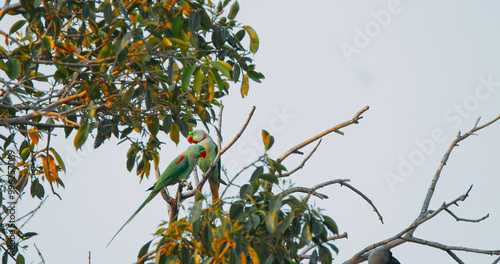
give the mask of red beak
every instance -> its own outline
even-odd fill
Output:
[[[202,150],[200,153],[200,157],[205,158],[206,156],[206,150]]]
[[[190,144],[193,144],[194,142],[193,137],[192,136],[188,136],[187,139]]]

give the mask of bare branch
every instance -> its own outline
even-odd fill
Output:
[[[340,124],[332,128],[313,137],[307,140],[292,148],[286,152],[279,158],[276,160],[279,164],[280,163],[286,158],[293,153],[297,151],[315,141],[332,132],[335,132],[342,135],[345,134],[339,130],[352,124],[357,124],[360,118],[361,120],[362,116],[362,114],[369,109],[368,105],[361,110],[350,120]]]
[[[253,166],[255,166],[256,163],[260,161],[258,160],[257,160],[242,169],[230,180],[222,193],[220,197],[222,198],[225,194],[228,189],[233,183],[241,174],[243,172],[249,168]]]
[[[446,250],[447,253],[456,261],[457,261],[457,263],[461,264],[465,264],[457,255],[450,250]]]
[[[457,251],[471,252],[480,254],[495,255],[500,255],[500,250],[487,250],[471,248],[467,247],[455,246],[451,246],[438,243],[414,237],[408,237],[404,240],[415,243],[429,246],[440,249],[446,251],[450,250]]]
[[[471,135],[475,135],[474,133],[492,124],[500,119],[500,115],[488,123],[478,127],[477,125],[480,119],[478,118],[474,127],[464,135],[461,135],[459,131],[457,137],[451,144],[444,156],[433,178],[427,194],[424,200],[421,211],[419,217],[423,217],[426,214],[438,181],[442,171],[447,162],[451,152],[457,146],[459,142],[467,138]]]
[[[379,218],[383,225],[383,218],[379,212],[378,210],[370,199],[360,191],[355,188],[352,186],[346,183],[342,183],[341,186],[345,186],[352,190],[362,197],[364,199],[371,205],[373,209],[377,214]]]
[[[46,264],[45,263],[44,259],[40,251],[36,245],[35,243],[34,246],[37,252],[41,259],[42,263],[42,264]]]
[[[351,181],[348,179],[335,179],[337,180],[332,180],[318,184],[309,189],[309,190],[307,193],[309,194],[302,199],[306,201],[307,201],[312,194],[318,189],[334,184],[345,184],[345,182]],[[283,192],[282,191],[283,196],[288,195],[290,194],[289,190],[294,189],[292,188]]]
[[[327,238],[327,241],[331,241],[340,239],[349,237],[345,231],[344,233],[336,236],[332,236]],[[305,255],[307,252],[317,246],[315,245],[311,245],[307,247],[299,254],[299,260],[301,255]]]
[[[478,219],[470,219],[460,218],[454,214],[451,210],[447,209],[444,210],[450,214],[450,215],[456,219],[456,221],[473,222],[480,222],[484,220],[489,217],[489,214],[486,215]]]
[[[311,188],[301,187],[293,187],[286,190],[279,194],[280,195],[284,196],[288,195],[292,193],[298,193],[296,192],[311,194],[321,199],[327,199],[329,198],[327,195],[316,192],[315,191],[311,193]]]
[[[287,177],[291,175],[297,171],[303,168],[305,164],[308,160],[313,154],[317,149],[321,143],[322,141],[322,139],[320,139],[318,143],[315,147],[310,153],[302,162],[299,166],[289,172],[283,174],[279,177]]]
[[[145,262],[145,261],[153,258],[151,256],[155,253],[156,253],[156,250],[152,250],[154,251],[149,252],[143,256],[136,262],[133,264],[141,264]]]
[[[3,7],[0,11],[0,20],[2,19],[4,15],[10,11],[18,9],[21,9],[22,7],[21,3],[15,3],[17,4],[8,5]]]
[[[248,125],[251,119],[256,108],[254,105],[246,121],[240,131],[226,147],[220,151],[219,152],[220,156],[221,155],[227,151],[240,137]],[[215,161],[214,162],[215,164]]]
[[[500,257],[499,257],[491,264],[496,264],[500,262]]]

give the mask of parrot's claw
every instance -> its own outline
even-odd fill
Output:
[[[183,187],[187,187],[188,190],[192,190],[193,188],[190,182],[189,182],[184,179],[183,178],[180,182],[180,183]]]

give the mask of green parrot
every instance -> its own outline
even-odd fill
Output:
[[[206,132],[202,130],[194,130],[189,133],[187,138],[188,142],[192,144],[194,143],[202,146],[206,149],[207,153],[207,157],[202,160],[198,160],[198,165],[204,173],[210,168],[210,164],[214,161],[218,153],[218,146]],[[221,174],[220,172],[221,164],[220,158],[217,165],[208,177],[208,179],[212,195],[212,202],[219,200],[219,195],[218,191],[220,183],[227,184],[220,178]]]
[[[175,158],[168,166],[164,172],[160,175],[157,181],[154,186],[150,189],[152,190],[150,194],[146,199],[140,206],[133,214],[118,231],[113,237],[108,244],[109,245],[120,231],[143,209],[145,205],[151,201],[164,187],[176,184],[177,183],[184,179],[187,179],[193,170],[199,158],[199,157],[206,158],[206,151],[204,147],[199,145],[188,146],[188,149]]]

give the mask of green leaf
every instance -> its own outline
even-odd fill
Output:
[[[276,161],[269,158],[268,157],[267,161],[271,167],[271,169],[278,172],[280,176],[282,173],[282,171],[287,171],[286,167],[284,166],[280,163],[276,162]]]
[[[172,120],[170,116],[165,116],[163,120],[162,131],[163,131],[167,134],[171,131],[172,125]]]
[[[119,54],[123,49],[123,48],[127,46],[128,42],[129,43],[132,36],[132,35],[131,31],[127,31],[122,38],[119,39],[116,43],[114,49],[115,54]],[[119,1],[118,3],[120,3]]]
[[[203,200],[199,200],[195,202],[193,206],[190,210],[189,223],[193,224],[194,222],[200,218],[202,211],[202,204]]]
[[[98,54],[98,58],[99,60],[102,59],[109,57],[111,55],[111,51],[108,45],[104,45],[106,46],[103,46],[100,50]]]
[[[262,260],[261,264],[272,264],[274,260],[273,255],[271,254],[267,254],[267,256]]]
[[[258,180],[260,175],[263,174],[264,168],[262,166],[258,166],[260,167],[257,167],[255,171],[252,174],[250,178],[250,182],[253,182]]]
[[[194,77],[193,86],[193,90],[197,96],[198,94],[199,96],[201,89],[201,87],[203,82],[204,76],[201,68],[200,68],[195,72]]]
[[[181,254],[181,264],[190,264],[191,255],[189,249],[184,245],[182,245]]]
[[[39,183],[38,179],[36,179],[31,183],[31,187],[30,189],[32,198],[33,197],[37,197],[40,199],[42,199],[44,195],[44,190],[43,186]]]
[[[7,61],[6,65],[8,69],[8,71],[6,72],[9,78],[13,80],[16,79],[21,75],[22,71],[21,65],[20,61],[16,58],[12,58]]]
[[[257,51],[259,47],[259,39],[255,31],[252,27],[248,26],[245,26],[243,27],[249,35],[250,37],[250,51],[255,54]]]
[[[238,63],[235,63],[232,68],[232,79],[235,83],[239,80],[240,72],[241,72],[240,69],[240,65],[239,67]]]
[[[220,71],[228,78],[231,79],[231,72],[232,68],[230,64],[226,62],[222,61],[209,61],[208,64],[210,64],[217,68]]]
[[[46,49],[51,50],[54,48],[54,43],[51,37],[49,36],[43,36],[42,41],[43,45]]]
[[[154,116],[148,116],[146,122],[148,129],[151,134],[151,135],[156,136],[158,132],[160,127],[158,117],[153,115]]]
[[[127,158],[126,167],[129,172],[131,172],[135,164],[135,156],[131,156]]]
[[[21,20],[14,23],[9,32],[9,35],[11,35],[20,29],[27,21],[25,20]]]
[[[177,124],[173,123],[169,134],[172,141],[178,145],[179,141],[179,128]]]
[[[294,211],[290,211],[292,212],[289,212],[284,220],[280,225],[277,231],[278,234],[282,234],[286,229],[290,227],[291,224],[294,217]]]
[[[16,264],[25,264],[25,259],[23,255],[19,254],[18,255],[16,260]]]
[[[152,241],[150,241],[144,245],[140,250],[137,258],[139,259],[141,258],[148,253],[149,247]]]
[[[269,207],[269,211],[272,213],[277,213],[280,209],[282,205],[282,201],[283,197],[281,195],[277,195],[271,199]]]
[[[188,86],[190,82],[191,76],[194,72],[196,68],[195,64],[187,67],[184,70],[184,72],[181,78],[181,88],[184,92],[188,92],[187,89]]]
[[[230,10],[228,17],[228,18],[232,20],[233,19],[235,18],[239,10],[239,5],[238,1],[235,1],[231,7]]]
[[[309,264],[317,264],[319,259],[318,258],[317,250],[314,250],[312,254],[311,255],[310,259]]]
[[[76,135],[74,139],[74,144],[76,149],[80,149],[86,141],[88,137],[90,127],[88,123],[89,122],[84,122],[80,127],[78,130]]]
[[[191,31],[192,32],[196,32],[201,22],[201,18],[199,14],[196,12],[190,12],[188,21],[189,27]]]
[[[243,200],[247,200],[249,195],[250,196],[251,196],[253,192],[253,189],[251,185],[247,184],[244,184],[240,189],[240,198]]]
[[[319,249],[319,259],[322,264],[331,264],[333,259],[332,255],[330,251],[327,247],[320,245],[318,245]]]
[[[277,184],[279,184],[278,177],[276,175],[272,174],[262,174],[258,177],[260,178],[271,182]]]
[[[268,231],[272,234],[276,231],[278,223],[278,220],[277,213],[271,213],[267,215],[266,223],[266,227]]]
[[[325,215],[323,215],[324,220],[323,223],[333,234],[337,235],[339,234],[338,227],[334,220],[331,218]]]
[[[105,2],[103,8],[104,17],[107,24],[111,24],[111,23],[113,19],[113,13],[111,9],[111,5],[109,3]]]
[[[69,73],[65,67],[64,67],[60,64],[54,61],[54,64],[58,70],[63,76],[67,78],[68,76],[69,78]]]
[[[242,81],[241,88],[241,93],[243,99],[246,95],[247,96],[249,89],[249,79],[248,74],[245,74]]]
[[[336,252],[337,255],[339,253],[339,249],[333,244],[329,243],[327,243],[328,247],[329,245],[331,249],[332,247],[332,250]]]
[[[310,232],[310,228],[308,224],[309,223],[305,223],[302,230],[301,235],[300,241],[299,244],[299,248],[301,248],[309,243],[310,240],[311,242],[312,237]]]
[[[28,233],[23,233],[22,236],[23,240],[25,240],[29,239],[34,236],[36,236],[39,234],[35,232],[26,232]]]

